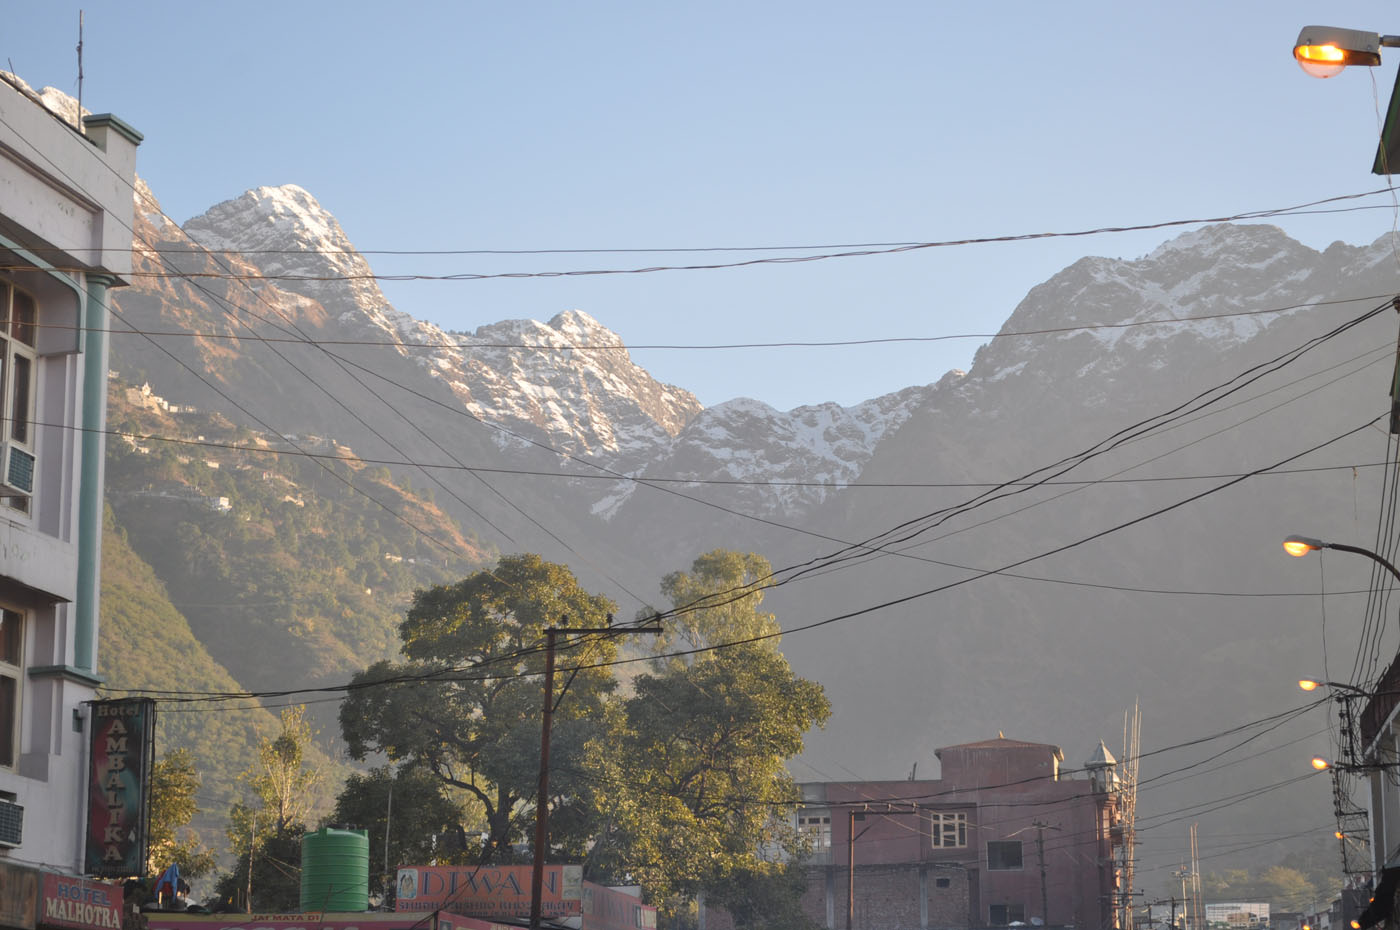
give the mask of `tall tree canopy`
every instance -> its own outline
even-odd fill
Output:
[[[252,802],[238,801],[232,806],[227,833],[234,857],[234,870],[221,876],[216,886],[216,898],[226,905],[238,904],[263,913],[288,911],[299,906],[301,839],[315,799],[315,790],[323,780],[324,771],[307,761],[314,734],[301,705],[283,709],[277,734],[259,739],[258,758],[240,778],[252,792]]]
[[[197,800],[201,779],[196,769],[193,754],[188,748],[177,748],[155,763],[151,776],[149,842],[146,873],[157,876],[172,863],[178,865],[181,876],[190,879],[197,879],[212,871],[217,863],[215,854],[204,846],[197,834],[187,826],[200,811]]]
[[[820,685],[796,676],[779,650],[776,637],[724,646],[777,630],[776,618],[760,611],[758,593],[736,600],[729,595],[770,572],[767,561],[758,556],[718,551],[697,558],[691,572],[668,575],[663,586],[678,607],[710,595],[713,606],[683,614],[682,640],[702,650],[685,661],[662,662],[657,672],[634,679],[634,692],[615,715],[610,744],[591,754],[597,773],[597,806],[605,822],[591,860],[596,875],[638,880],[670,916],[677,916],[700,891],[722,901],[725,887],[763,887],[792,900],[746,916],[753,926],[782,926],[793,913],[799,892],[785,863],[802,853],[788,818],[796,789],[784,765],[802,749],[804,733],[828,720],[831,708]]]
[[[486,857],[508,858],[512,841],[525,835],[538,775],[545,631],[549,627],[603,627],[616,607],[610,600],[584,591],[568,568],[531,555],[514,555],[459,582],[418,591],[400,628],[402,663],[380,662],[357,675],[339,715],[350,756],[361,760],[370,752],[384,752],[390,760],[415,762],[446,784],[466,790],[483,804],[489,835]],[[615,656],[615,637],[583,637],[560,642],[559,660],[562,699],[556,698],[550,784],[559,824],[582,821],[564,809],[578,797],[584,744],[604,731],[604,702],[615,686],[609,669],[578,667],[607,662]]]
[[[775,616],[759,609],[764,597],[760,585],[773,576],[770,563],[760,555],[715,549],[695,559],[689,572],[678,571],[667,574],[661,584],[662,593],[681,611],[666,622],[667,632],[655,643],[658,651],[673,649],[703,649],[715,644],[775,635],[780,629]],[[769,647],[776,649],[776,638]]]
[[[388,765],[360,774],[350,774],[336,802],[331,822],[354,824],[368,831],[371,864],[370,893],[394,892],[394,875],[390,870],[401,864],[425,863],[435,859],[441,864],[467,863],[480,857],[480,804],[463,799],[460,791],[452,792],[439,778],[419,767]],[[383,864],[385,875],[378,870]]]

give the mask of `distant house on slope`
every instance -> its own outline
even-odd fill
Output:
[[[125,285],[131,272],[134,166],[141,135],[111,115],[87,116],[83,133],[56,116],[22,82],[0,74],[0,380],[0,884],[13,891],[8,901],[21,902],[20,889],[33,886],[42,928],[46,903],[54,895],[83,894],[84,849],[92,702],[97,686],[98,605],[103,503],[109,288]],[[25,868],[43,863],[47,872]]]

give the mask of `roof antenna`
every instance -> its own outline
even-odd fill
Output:
[[[77,101],[78,105],[77,116],[77,127],[80,134],[85,134],[85,128],[82,117],[82,102],[83,70],[82,63],[83,39],[84,11],[80,8],[79,19],[79,32],[78,43],[76,48],[78,64],[78,86]]]

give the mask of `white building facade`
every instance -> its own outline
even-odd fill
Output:
[[[131,269],[135,155],[142,136],[111,115],[87,116],[82,132],[55,116],[26,88],[0,74],[0,863],[12,867],[38,865],[72,875],[82,872],[86,825],[89,706],[99,683],[97,657],[106,406],[108,289],[125,284]]]

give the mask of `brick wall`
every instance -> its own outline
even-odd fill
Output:
[[[853,930],[948,930],[969,926],[969,874],[961,869],[941,868],[909,863],[857,866],[855,876],[855,901]],[[803,899],[803,911],[821,926],[844,930],[847,918],[849,875],[843,866],[809,868],[807,892]]]

